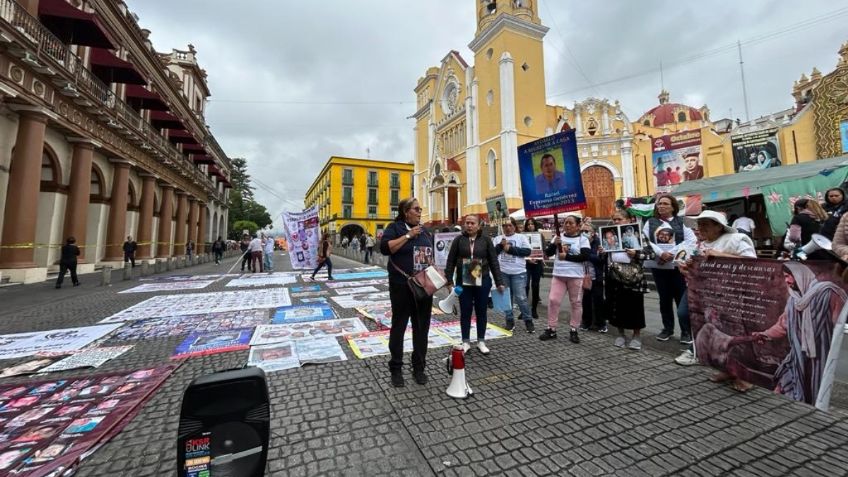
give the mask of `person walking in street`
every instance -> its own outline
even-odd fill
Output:
[[[272,236],[265,236],[263,241],[264,253],[263,257],[264,259],[264,270],[267,272],[271,272],[273,269],[274,240]]]
[[[662,194],[657,197],[653,215],[646,223],[646,237],[661,250],[658,254],[650,244],[646,246],[645,251],[649,258],[655,258],[651,270],[658,294],[663,328],[656,338],[660,341],[667,341],[674,335],[675,325],[675,310],[686,293],[686,284],[673,259],[680,249],[694,250],[696,243],[695,236],[691,229],[684,224],[682,218],[678,216],[679,208],[677,200],[671,194]],[[680,343],[687,345],[692,343],[690,323],[680,318]],[[666,235],[670,236],[669,243],[665,243]]]
[[[409,278],[418,272],[427,268],[431,263],[418,257],[434,257],[434,237],[426,231],[420,222],[422,210],[416,198],[405,198],[398,203],[398,214],[393,222],[386,227],[380,242],[380,252],[389,258],[388,273],[392,317],[389,340],[390,359],[388,363],[392,385],[396,387],[402,387],[406,384],[402,374],[403,360],[404,334],[411,320],[413,350],[411,359],[414,382],[423,385],[429,381],[425,372],[429,330],[433,303],[433,297],[422,298],[416,301],[408,282]]]
[[[364,263],[368,265],[373,254],[373,250],[375,245],[375,242],[373,237],[370,233],[366,235],[365,248],[365,252]]]
[[[195,247],[194,241],[189,240],[187,244],[186,245],[186,253],[189,263],[191,262],[193,253],[194,253]]]
[[[453,241],[446,262],[445,275],[448,280],[448,287],[452,288],[454,282],[461,285],[463,290],[459,297],[460,309],[460,324],[463,350],[467,352],[470,348],[470,339],[471,317],[473,311],[476,317],[477,345],[481,354],[488,354],[490,351],[485,342],[485,334],[487,323],[487,302],[492,285],[492,275],[499,292],[504,293],[505,283],[499,266],[498,253],[493,242],[484,236],[479,217],[475,215],[466,215],[463,233]]]
[[[527,257],[525,266],[527,274],[527,281],[525,287],[525,295],[529,297],[532,316],[533,320],[538,318],[538,313],[537,308],[540,302],[540,296],[539,287],[541,278],[544,272],[544,263],[542,258],[531,258]],[[524,233],[534,233],[539,232],[540,228],[539,224],[535,219],[529,218],[524,222]],[[541,246],[544,251],[544,238]]]
[[[257,263],[260,273],[263,272],[262,254],[263,246],[260,238],[258,233],[250,242],[249,247],[249,252],[251,256],[250,265],[251,272],[256,273]]]
[[[366,246],[366,235],[367,234],[363,233],[359,236],[358,240],[359,248],[360,253],[365,254]]]
[[[646,258],[644,251],[635,249],[626,249],[621,252],[605,252],[601,247],[600,254],[606,261],[605,273],[607,306],[611,325],[617,328],[618,334],[614,342],[615,346],[621,348],[627,347],[632,350],[640,350],[642,346],[640,332],[646,325],[644,302],[644,294],[648,292],[642,263]],[[613,215],[612,220],[614,225],[624,225],[628,223],[635,223],[635,218],[623,209],[619,209]],[[632,330],[632,336],[628,341],[626,330]]]
[[[223,257],[223,254],[225,250],[226,246],[225,242],[223,241],[221,236],[218,236],[216,241],[212,245],[212,250],[214,257],[216,265],[220,263]]]
[[[333,280],[332,271],[333,265],[331,260],[332,250],[332,245],[330,241],[328,233],[324,232],[322,235],[322,239],[319,246],[318,257],[318,263],[311,276],[311,280],[314,280],[318,271],[325,266],[327,267],[328,276],[328,280]]]
[[[529,256],[531,252],[529,240],[523,235],[516,232],[517,224],[515,218],[510,218],[503,226],[503,235],[496,236],[493,242],[498,255],[498,263],[502,273],[506,287],[510,290],[513,303],[517,304],[520,312],[519,318],[525,322],[525,328],[528,333],[533,333],[535,329],[528,303],[526,294],[527,272],[524,258]],[[506,321],[506,329],[512,331],[515,326],[512,307],[504,312]]]
[[[135,266],[135,253],[137,249],[137,243],[133,240],[131,236],[127,236],[126,240],[123,244],[124,259],[124,263],[130,262],[133,269]]]
[[[66,243],[62,248],[61,251],[59,267],[59,274],[54,288],[61,289],[65,274],[69,271],[70,273],[73,286],[79,286],[80,283],[78,279],[76,270],[77,264],[77,258],[80,254],[80,249],[75,243],[76,239],[72,236],[67,238]]]
[[[582,234],[588,239],[590,246],[589,260],[583,264],[591,279],[591,286],[588,290],[584,288],[584,294],[581,330],[591,330],[607,334],[606,313],[604,298],[604,280],[603,275],[604,259],[599,253],[601,246],[600,240],[595,232],[594,226],[584,221],[581,226]]]
[[[545,250],[545,255],[555,257],[552,281],[549,295],[548,312],[548,327],[539,338],[544,341],[557,338],[557,329],[560,308],[564,294],[568,294],[571,309],[569,338],[572,343],[579,343],[578,329],[582,319],[582,309],[583,280],[585,273],[584,262],[589,261],[590,247],[588,239],[581,234],[580,227],[581,219],[573,215],[567,215],[563,222],[564,230],[562,234],[555,237]]]
[[[244,272],[246,265],[249,266],[251,259],[251,254],[249,250],[251,241],[248,234],[244,234],[239,244],[239,247],[242,254],[241,271]]]

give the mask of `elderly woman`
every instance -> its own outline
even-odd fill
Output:
[[[413,350],[411,359],[414,379],[419,384],[426,384],[428,379],[425,373],[426,356],[432,307],[432,297],[416,301],[408,284],[408,278],[429,265],[413,260],[417,254],[433,258],[433,237],[427,233],[420,223],[421,215],[421,208],[416,198],[406,198],[398,203],[398,214],[394,221],[384,230],[380,246],[381,253],[390,257],[388,267],[392,320],[389,339],[389,348],[391,356],[389,363],[392,386],[403,387],[405,383],[402,373],[403,361],[403,344],[405,332],[410,319],[412,323],[412,336]]]
[[[464,221],[463,233],[453,241],[446,261],[445,274],[448,280],[448,286],[452,288],[455,278],[457,283],[462,285],[463,290],[459,297],[460,307],[460,323],[463,346],[463,350],[467,352],[470,348],[470,331],[472,310],[476,316],[477,344],[479,351],[484,355],[490,352],[485,342],[485,334],[487,323],[487,300],[493,283],[489,273],[494,277],[499,293],[506,289],[499,265],[497,249],[492,241],[483,236],[479,217],[475,215],[467,215]],[[473,272],[479,267],[482,277]],[[466,269],[472,273],[465,273]]]
[[[564,232],[560,235],[555,237],[545,250],[545,256],[555,256],[553,275],[549,294],[548,315],[548,327],[539,338],[544,341],[557,338],[557,329],[560,307],[565,294],[567,293],[571,307],[570,328],[569,338],[572,343],[579,344],[578,328],[581,323],[583,311],[582,299],[583,291],[582,284],[586,272],[584,264],[589,260],[590,252],[589,240],[581,232],[580,226],[581,220],[578,216],[570,215],[565,217],[563,224]]]

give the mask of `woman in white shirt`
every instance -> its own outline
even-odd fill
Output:
[[[555,257],[548,307],[548,327],[540,337],[542,341],[556,338],[560,306],[564,295],[568,293],[571,310],[569,339],[573,343],[580,343],[577,330],[582,320],[582,308],[583,280],[585,273],[584,263],[589,259],[590,251],[590,245],[588,239],[582,235],[580,228],[581,218],[576,216],[567,215],[563,223],[564,233],[554,238],[545,251],[545,255]]]

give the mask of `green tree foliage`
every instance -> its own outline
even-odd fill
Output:
[[[247,230],[252,237],[260,227],[254,222],[246,220],[241,220],[233,223],[233,232],[235,232],[236,237],[240,237],[245,229]]]
[[[245,221],[252,223],[254,228],[250,230],[252,234],[259,228],[263,228],[272,223],[270,215],[264,206],[254,201],[254,190],[250,182],[250,176],[247,171],[247,164],[245,158],[235,158],[231,160],[232,165],[231,182],[233,187],[229,195],[229,221],[230,239],[236,239],[240,238],[242,231],[245,227],[239,226],[240,222]]]

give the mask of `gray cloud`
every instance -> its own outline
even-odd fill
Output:
[[[231,157],[247,156],[250,173],[275,192],[257,189],[257,197],[274,214],[303,202],[303,194],[330,155],[364,157],[369,148],[371,157],[402,162],[412,160],[412,120],[404,119],[415,111],[413,87],[429,66],[435,66],[453,48],[472,64],[473,56],[466,46],[474,36],[476,0],[430,0],[423,2],[388,0],[327,1],[249,0],[234,3],[221,0],[127,0],[131,10],[140,16],[139,25],[152,31],[151,39],[160,52],[195,44],[201,66],[208,71],[212,95],[206,118],[221,145]],[[672,62],[792,26],[805,19],[848,6],[845,1],[810,0],[800,12],[796,4],[768,1],[695,3],[658,0],[591,2],[561,2],[541,0],[540,17],[551,30],[546,37],[545,58],[549,104],[569,105],[593,95],[619,100],[631,121],[656,104],[661,80],[658,72],[591,87],[575,67],[565,48],[566,44],[591,82],[597,84],[658,68],[661,58],[664,64],[664,84],[675,101],[710,106],[714,119],[730,116],[745,118],[735,49],[675,67]],[[814,66],[826,73],[834,68],[838,46],[845,41],[844,16],[743,47],[752,118],[792,106],[791,83]]]

